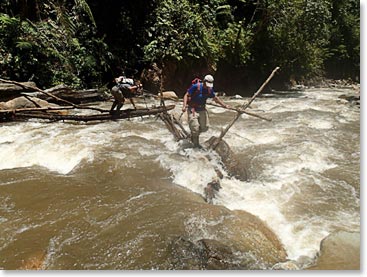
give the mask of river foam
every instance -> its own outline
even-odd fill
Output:
[[[274,119],[269,123],[243,115],[226,135],[224,139],[231,147],[233,151],[243,157],[250,153],[252,157],[245,157],[253,174],[249,181],[245,182],[226,176],[221,181],[222,188],[214,200],[214,204],[221,205],[233,210],[244,210],[258,216],[276,233],[285,247],[289,258],[307,266],[317,255],[320,249],[320,242],[329,234],[340,228],[359,232],[359,201],[354,189],[356,179],[351,179],[349,184],[342,180],[334,179],[326,172],[344,170],[345,159],[352,154],[346,152],[345,144],[350,142],[355,136],[352,132],[345,134],[345,124],[359,124],[358,108],[340,104],[337,100],[338,95],[332,90],[315,90],[300,91],[300,97],[277,95],[273,97],[258,99],[256,109],[260,107],[265,111],[265,115]],[[161,158],[161,165],[172,172],[172,178],[174,183],[187,188],[204,196],[204,188],[215,176],[213,168],[219,164],[213,164],[194,156],[185,160],[175,157],[166,156]],[[212,129],[202,135],[203,141],[216,133]],[[357,177],[359,162],[358,158],[349,162],[355,164]],[[210,109],[215,116],[219,116],[219,108]],[[353,146],[350,152],[355,153]]]
[[[84,160],[89,161],[93,161],[94,157],[92,148],[94,143],[87,135],[88,131],[82,130],[78,130],[74,133],[70,135],[70,130],[61,128],[57,123],[47,125],[40,123],[29,122],[25,123],[17,123],[17,126],[1,126],[2,141],[0,144],[0,170],[7,169],[37,166],[45,167],[49,170],[57,172],[61,174],[66,174],[71,171]]]
[[[299,97],[288,98],[287,94],[257,99],[253,109],[264,109],[264,115],[273,118],[272,122],[266,122],[246,116],[242,116],[224,138],[238,156],[247,161],[252,174],[250,180],[243,182],[227,175],[217,156],[210,156],[199,150],[185,148],[182,142],[175,142],[162,123],[150,119],[112,122],[101,124],[76,124],[28,122],[3,124],[0,128],[0,170],[25,167],[40,166],[60,174],[70,174],[85,162],[90,163],[106,159],[117,159],[120,167],[129,167],[128,161],[135,164],[142,160],[157,162],[165,170],[170,173],[173,185],[179,185],[203,196],[206,184],[217,178],[215,167],[224,172],[224,177],[221,181],[222,188],[214,200],[214,205],[222,205],[233,210],[244,210],[261,218],[278,236],[286,249],[289,259],[298,260],[305,256],[313,259],[318,253],[322,239],[336,230],[359,231],[359,186],[359,109],[337,103],[337,94],[331,90],[310,90],[300,93]],[[213,135],[218,136],[221,127],[214,124],[209,131],[203,134],[200,139],[204,141]],[[209,110],[213,117],[224,117],[225,110],[216,107]],[[151,192],[141,192],[134,200],[147,196]],[[233,105],[242,103],[244,99],[230,101]]]

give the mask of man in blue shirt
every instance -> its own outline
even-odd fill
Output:
[[[209,128],[209,118],[206,109],[205,105],[208,98],[213,98],[214,101],[220,105],[225,108],[229,108],[230,106],[225,104],[223,101],[216,96],[214,91],[213,86],[214,79],[212,75],[205,75],[203,82],[198,82],[193,84],[187,91],[184,96],[183,101],[183,105],[182,112],[188,111],[188,117],[189,125],[191,132],[191,140],[195,148],[200,147],[199,140],[199,136],[201,132],[206,132]]]

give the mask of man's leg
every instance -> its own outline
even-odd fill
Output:
[[[199,111],[199,116],[198,120],[200,128],[199,126],[199,129],[200,133],[208,131],[210,125],[209,124],[209,120],[208,113],[205,109],[204,111]]]
[[[110,110],[110,114],[112,112],[117,105],[117,101],[115,100],[112,105]]]
[[[200,130],[199,132],[200,127],[198,119],[199,118],[199,114],[196,112],[188,111],[188,115],[189,125],[191,132],[191,140],[194,145],[194,147],[199,147],[199,138]]]
[[[135,104],[133,100],[133,98],[129,98],[129,99],[135,110],[137,109]]]
[[[119,87],[117,86],[113,86],[111,90],[111,94],[113,95],[114,99],[114,101],[111,107],[110,112],[111,114],[112,112],[116,107],[117,105],[117,108],[120,103],[121,103],[122,99],[122,92],[121,94]]]
[[[119,112],[124,104],[125,100],[125,99],[123,96],[119,101],[119,102],[117,106],[117,110],[116,108],[117,112]]]

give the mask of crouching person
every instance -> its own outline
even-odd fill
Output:
[[[125,99],[129,99],[134,108],[135,109],[136,109],[135,102],[134,104],[133,97],[140,92],[142,88],[142,85],[140,84],[135,85],[134,80],[130,78],[126,78],[125,76],[121,76],[117,78],[115,78],[116,85],[111,89],[111,93],[114,97],[114,101],[112,105],[110,110],[110,114],[117,113],[121,110],[122,106],[124,105]]]

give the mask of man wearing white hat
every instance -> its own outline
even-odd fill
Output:
[[[191,140],[195,147],[200,147],[199,141],[199,137],[200,133],[208,130],[209,126],[209,120],[205,105],[208,98],[213,98],[214,101],[220,105],[225,108],[229,108],[230,106],[225,104],[223,101],[216,96],[213,87],[214,79],[212,75],[206,75],[202,82],[198,81],[192,84],[185,94],[183,100],[183,106],[182,110],[183,112],[187,111],[188,113],[189,126],[191,131]]]

